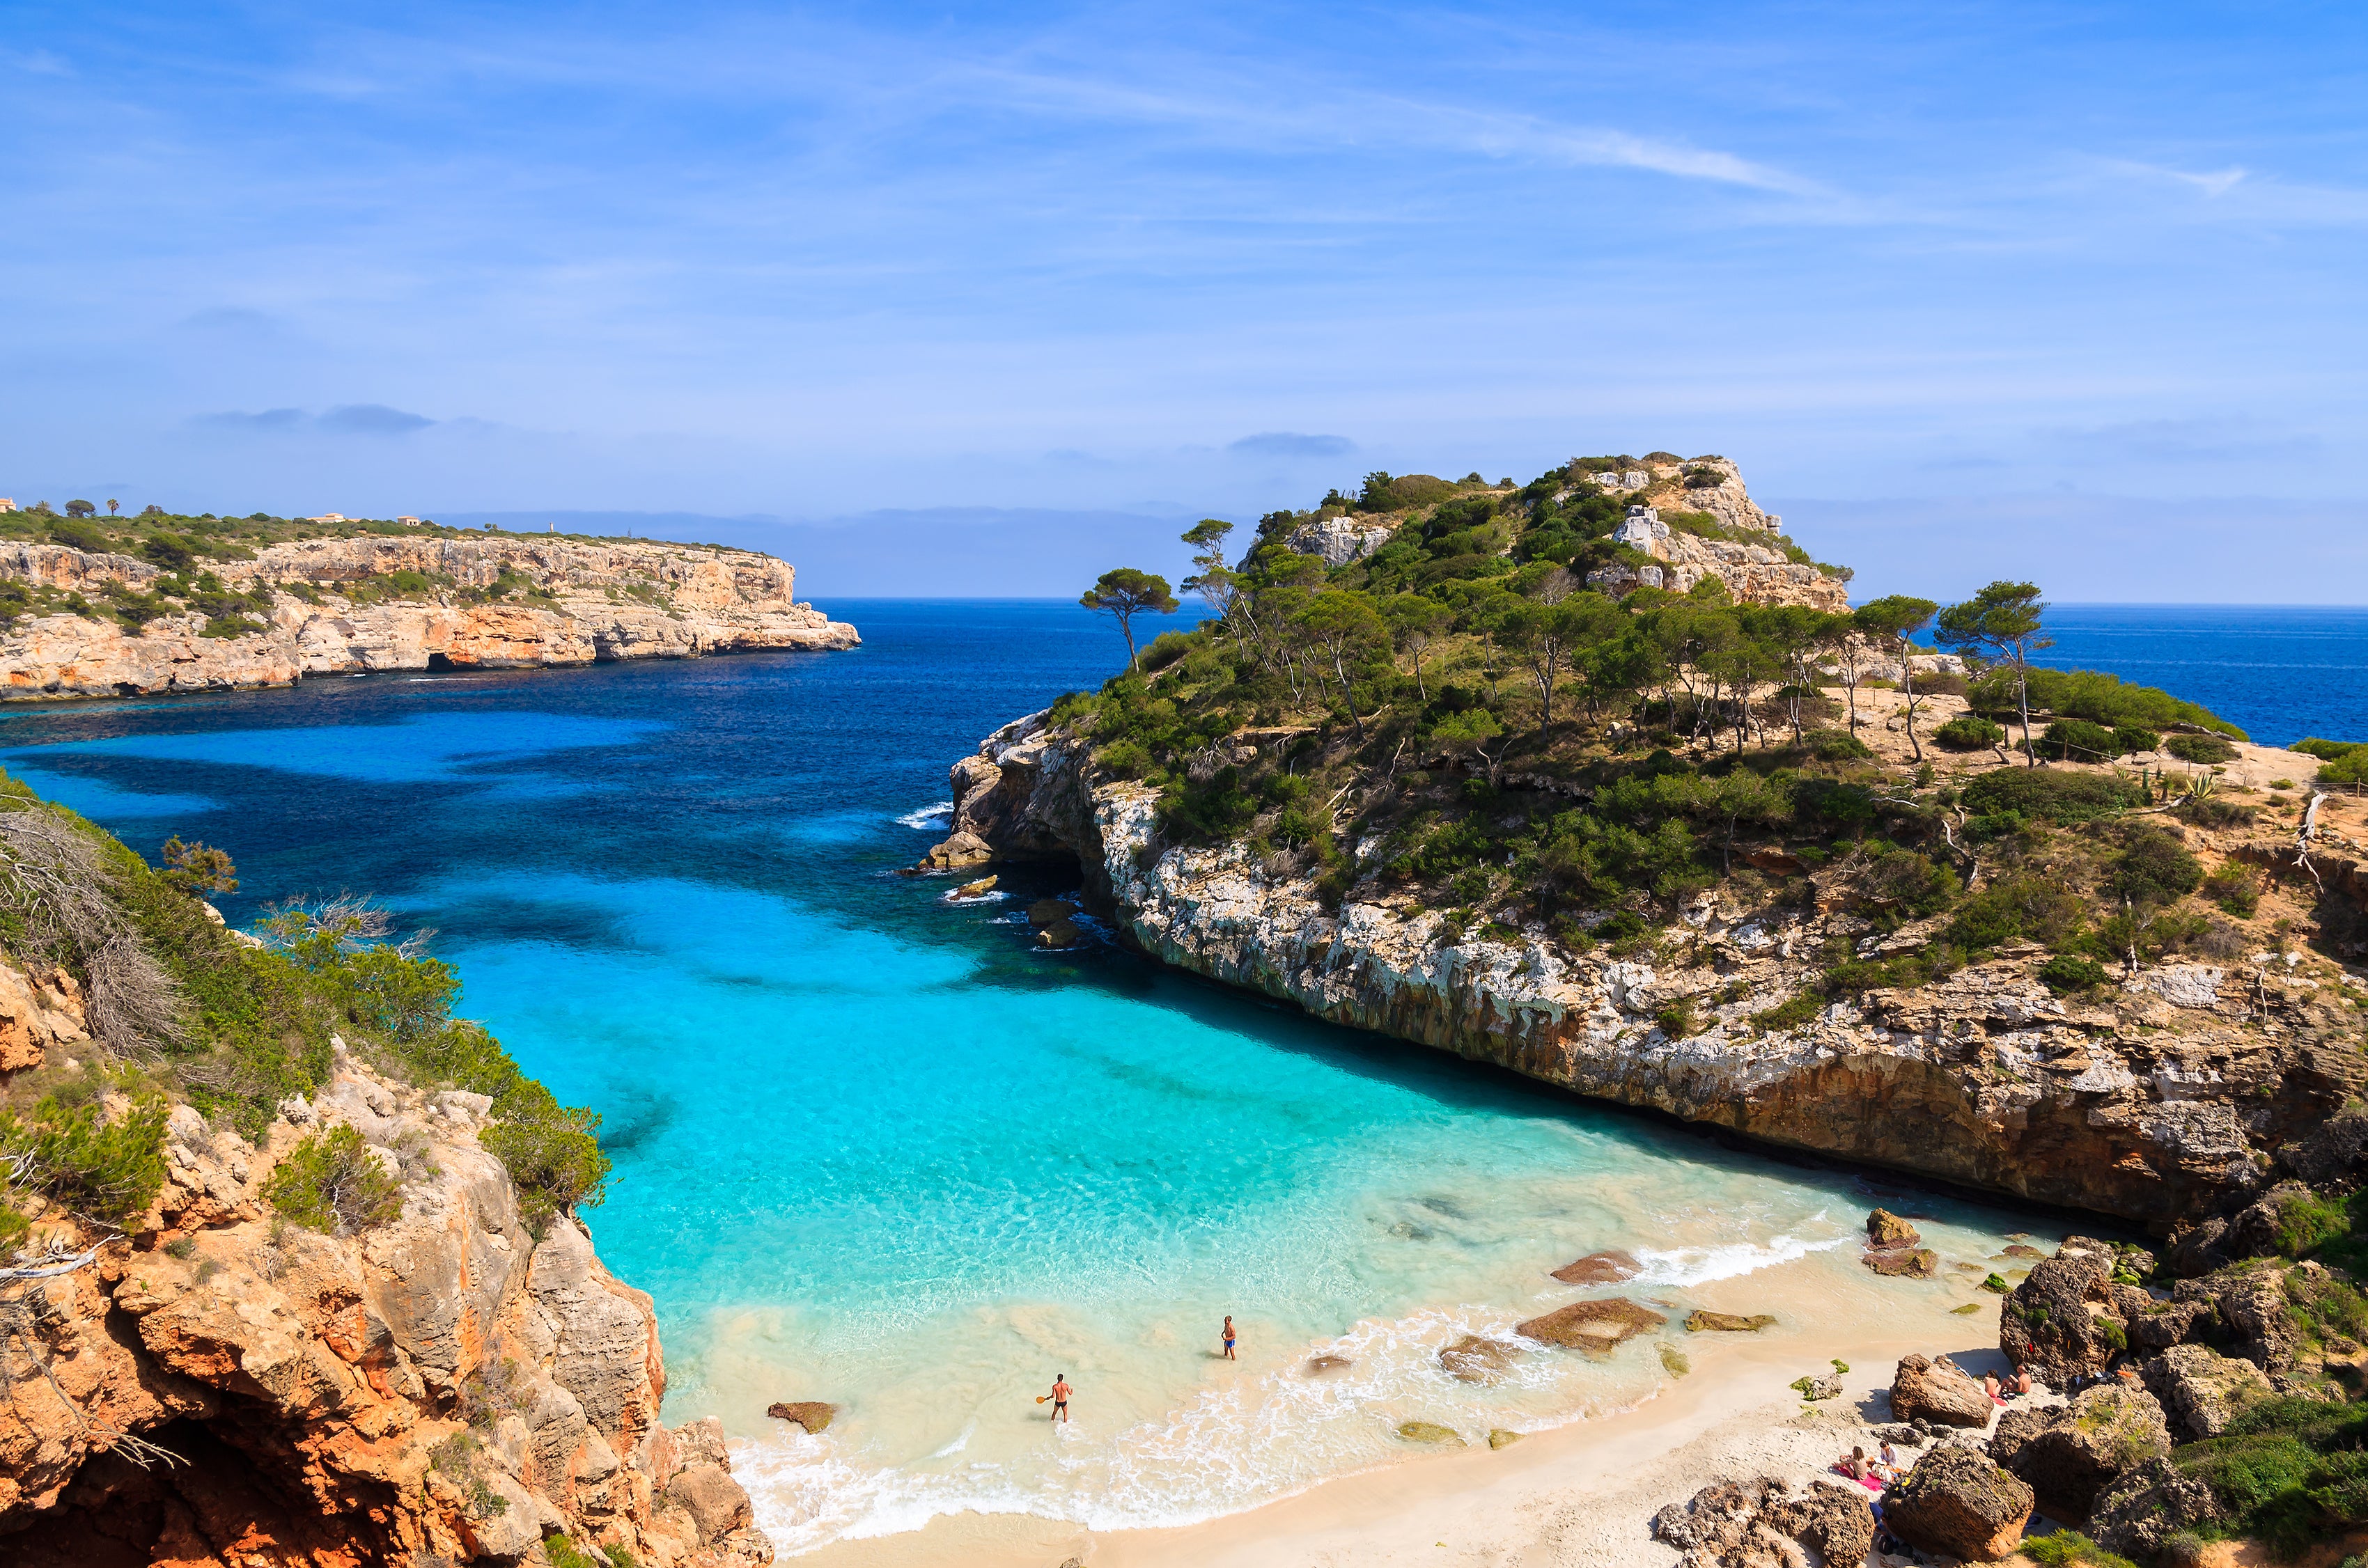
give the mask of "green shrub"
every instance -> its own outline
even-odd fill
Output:
[[[2114,732],[2117,755],[2157,752],[2162,744],[2161,736],[2153,730],[2133,726],[2118,726]]]
[[[2280,1254],[2296,1259],[2351,1232],[2351,1217],[2345,1206],[2311,1193],[2285,1199],[2277,1210],[2276,1241]]]
[[[2214,869],[2203,885],[2203,893],[2227,913],[2239,918],[2250,918],[2258,912],[2260,878],[2249,867],[2235,861],[2227,861]]]
[[[0,1111],[0,1155],[27,1160],[24,1186],[74,1212],[110,1224],[124,1222],[144,1210],[161,1187],[165,1176],[164,1131],[170,1107],[159,1096],[144,1096],[115,1121],[106,1121],[97,1103],[67,1105],[52,1095],[40,1099],[26,1120],[12,1111]]]
[[[1175,663],[1192,651],[1196,644],[1194,633],[1171,630],[1161,633],[1144,649],[1141,657],[1141,665],[1147,672],[1155,672]]]
[[[2040,755],[2052,759],[2082,762],[2107,762],[2121,754],[2115,731],[2083,720],[2060,720],[2047,726],[2039,743]]]
[[[2076,823],[2112,814],[2146,804],[2135,783],[2108,775],[2057,772],[2042,768],[2007,767],[1986,772],[1966,784],[1961,797],[1967,812],[1978,815],[2011,812],[2028,817],[2044,817],[2059,823]]]
[[[2005,742],[2006,731],[1998,724],[1974,715],[1960,715],[1942,723],[1933,733],[1934,741],[1946,750],[1969,752],[1991,748]]]
[[[2108,980],[2107,971],[2094,960],[2071,955],[2058,954],[2049,959],[2038,971],[2037,978],[2051,990],[2060,994],[2088,990],[2103,985]]]
[[[2286,749],[2312,756],[2324,760],[2333,760],[2357,752],[2368,743],[2342,742],[2315,737],[2309,737],[2297,742]]]
[[[1999,879],[1967,900],[1949,926],[1946,939],[1968,950],[1983,950],[2021,937],[2055,947],[2078,928],[2087,915],[2084,900],[2058,881],[2039,874],[2022,873]]]
[[[2208,733],[2172,734],[2161,748],[2178,759],[2199,766],[2225,763],[2237,756],[2237,747],[2223,736]]]
[[[1875,754],[1865,743],[1845,730],[1817,730],[1810,733],[1805,738],[1812,754],[1820,760],[1832,762],[1872,758]]]
[[[2203,874],[2200,862],[2179,841],[2160,830],[2149,827],[2133,833],[2122,853],[2117,857],[2107,882],[2110,892],[2140,907],[2168,903],[2194,892],[2203,884]]]
[[[2368,748],[2361,748],[2323,763],[2315,776],[2318,782],[2356,784],[2368,783]]]
[[[340,1236],[356,1235],[398,1218],[402,1206],[398,1182],[387,1173],[357,1131],[348,1125],[340,1125],[323,1133],[308,1134],[276,1167],[263,1187],[264,1197],[285,1217],[310,1229]]]
[[[1664,1004],[1655,1014],[1655,1022],[1670,1040],[1689,1038],[1695,1032],[1696,1019],[1692,999],[1681,997]]]
[[[1752,1015],[1752,1022],[1761,1029],[1772,1031],[1792,1029],[1804,1027],[1817,1016],[1825,1005],[1824,998],[1813,991],[1804,991],[1778,1005]]]
[[[2024,1539],[2020,1548],[2021,1553],[2041,1568],[2067,1568],[2071,1565],[2089,1565],[2093,1568],[2137,1568],[2131,1560],[2106,1551],[2082,1534],[2069,1530],[2058,1530],[2052,1535]]]

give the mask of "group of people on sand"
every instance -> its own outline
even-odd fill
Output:
[[[1050,1420],[1065,1423],[1069,1420],[1068,1404],[1074,1390],[1063,1371],[1057,1374],[1049,1394],[1037,1398],[1036,1403],[1041,1405],[1050,1401],[1053,1407]],[[1224,1315],[1221,1335],[1223,1346],[1222,1358],[1228,1360],[1236,1360],[1237,1335],[1232,1316]]]
[[[1887,1439],[1881,1441],[1878,1457],[1869,1459],[1862,1446],[1856,1446],[1831,1467],[1834,1471],[1879,1494],[1905,1480],[1908,1467],[1900,1466],[1893,1444]],[[1985,1392],[1994,1403],[2002,1406],[2013,1399],[2030,1397],[2035,1385],[2028,1366],[2018,1366],[2004,1379],[1995,1371],[1986,1372],[1983,1382]]]

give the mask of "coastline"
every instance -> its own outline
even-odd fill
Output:
[[[940,1516],[916,1531],[836,1541],[783,1557],[820,1568],[921,1568],[955,1560],[982,1568],[1047,1568],[1074,1559],[1093,1568],[1189,1568],[1215,1562],[1249,1568],[1304,1568],[1307,1564],[1505,1563],[1599,1567],[1677,1560],[1648,1535],[1652,1514],[1716,1479],[1770,1474],[1804,1483],[1863,1436],[1865,1421],[1886,1419],[1884,1396],[1899,1357],[1946,1352],[1975,1371],[2004,1364],[1995,1346],[1995,1314],[1953,1315],[1952,1292],[1868,1276],[1884,1296],[1881,1320],[1776,1335],[1691,1334],[1681,1336],[1694,1370],[1625,1410],[1567,1421],[1495,1451],[1477,1442],[1458,1452],[1423,1454],[1334,1476],[1252,1508],[1176,1527],[1109,1529],[1025,1515],[967,1512]],[[1805,1258],[1688,1292],[1714,1310],[1746,1312],[1798,1299],[1817,1283]],[[1841,1398],[1805,1407],[1786,1386],[1804,1372],[1823,1372],[1836,1358],[1850,1365]]]

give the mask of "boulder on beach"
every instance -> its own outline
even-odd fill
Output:
[[[1491,1428],[1487,1436],[1488,1444],[1492,1450],[1504,1449],[1520,1440],[1525,1434],[1503,1428]]]
[[[1558,1346],[1604,1352],[1646,1330],[1665,1325],[1666,1317],[1622,1297],[1577,1302],[1517,1325],[1516,1332],[1524,1337]]]
[[[1485,1383],[1496,1381],[1509,1366],[1512,1358],[1520,1353],[1516,1346],[1477,1335],[1467,1335],[1454,1344],[1441,1349],[1437,1357],[1442,1368],[1459,1381],[1473,1383]]]
[[[1458,1447],[1468,1446],[1461,1437],[1452,1428],[1433,1423],[1417,1420],[1401,1423],[1395,1430],[1403,1440],[1429,1444],[1452,1444]]]
[[[1913,1224],[1884,1209],[1876,1208],[1868,1214],[1866,1223],[1869,1247],[1878,1249],[1921,1246],[1922,1238]]]
[[[1861,1263],[1880,1276],[1930,1278],[1936,1277],[1939,1264],[1938,1255],[1930,1249],[1913,1246],[1903,1246],[1887,1249],[1870,1249],[1861,1254]]]
[[[1814,1481],[1804,1494],[1795,1498],[1782,1481],[1764,1476],[1750,1482],[1721,1481],[1701,1489],[1691,1500],[1664,1506],[1652,1519],[1653,1537],[1685,1553],[1686,1564],[1772,1564],[1801,1562],[1801,1547],[1806,1547],[1830,1564],[1862,1562],[1874,1542],[1874,1524],[1865,1494],[1860,1488]]]
[[[1551,1277],[1564,1283],[1581,1286],[1619,1283],[1634,1278],[1641,1271],[1641,1265],[1633,1255],[1622,1250],[1607,1250],[1590,1254],[1553,1271]]]
[[[769,1405],[767,1412],[768,1417],[783,1420],[799,1426],[810,1435],[819,1435],[828,1427],[837,1413],[835,1405],[821,1402],[778,1402]]]
[[[1778,1320],[1774,1314],[1758,1314],[1748,1316],[1696,1309],[1685,1318],[1684,1326],[1689,1332],[1754,1332],[1775,1324]]]
[[[1927,1421],[1947,1426],[1980,1429],[1987,1427],[1998,1406],[1980,1382],[1972,1379],[1944,1358],[1936,1360],[1913,1353],[1898,1361],[1890,1397],[1894,1419],[1906,1422]]]
[[[2016,1551],[2037,1501],[2031,1488],[1973,1448],[1951,1442],[1919,1458],[1905,1481],[1885,1494],[1885,1521],[1892,1533],[1918,1549],[1971,1562],[1995,1562]]]
[[[2053,1517],[2085,1518],[2106,1486],[2123,1473],[2152,1459],[2168,1457],[2173,1446],[2162,1407],[2153,1395],[2141,1389],[2100,1385],[2082,1392],[2066,1406],[2009,1409],[2000,1419],[1988,1449],[1994,1460],[2031,1486]]]

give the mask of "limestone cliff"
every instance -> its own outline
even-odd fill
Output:
[[[1824,893],[1814,907],[1737,908],[1716,892],[1690,901],[1657,961],[1573,953],[1537,927],[1502,939],[1463,935],[1404,893],[1365,903],[1369,883],[1327,911],[1308,876],[1263,865],[1247,846],[1161,846],[1151,790],[1098,777],[1082,744],[1034,715],[1003,728],[951,769],[956,829],[932,864],[1075,856],[1093,900],[1130,941],[1167,962],[1290,1001],[1320,1017],[1492,1062],[1577,1092],[1730,1129],[1754,1139],[2162,1226],[2262,1182],[2274,1154],[2361,1091],[2368,1062],[2341,1031],[2346,999],[2267,954],[2226,968],[2180,963],[2143,972],[2109,1006],[2067,1005],[2036,981],[2036,947],[1969,966],[1938,983],[1832,1003],[1795,1028],[1760,1028],[1751,1017],[1795,996],[1816,975],[1812,956],[1839,937],[1871,957],[1914,949],[1930,921],[1886,935]],[[1673,1032],[1668,1004],[1707,995],[1719,1000]],[[1260,739],[1240,733],[1225,744],[1247,765]]]
[[[669,1431],[657,1421],[666,1379],[650,1299],[608,1274],[585,1231],[563,1217],[534,1234],[505,1167],[478,1143],[490,1101],[465,1092],[422,1093],[382,1080],[342,1053],[332,1079],[314,1098],[291,1100],[256,1144],[178,1105],[166,1124],[163,1190],[120,1238],[37,1214],[33,1252],[65,1261],[0,1304],[9,1396],[0,1416],[0,1560],[27,1568],[275,1568],[573,1562],[546,1540],[563,1535],[584,1555],[610,1547],[643,1568],[734,1568],[772,1560],[712,1420]],[[292,1226],[263,1199],[264,1183],[304,1135],[338,1124],[354,1128],[401,1187],[400,1217],[348,1236]],[[0,962],[0,1071],[88,1072],[78,1000],[54,979],[37,982]]]
[[[191,606],[157,617],[136,632],[93,612],[26,615],[0,638],[0,696],[16,699],[117,696],[291,683],[303,676],[431,667],[509,668],[765,650],[837,650],[860,643],[857,631],[794,600],[794,569],[768,555],[714,548],[650,542],[432,536],[305,540],[269,545],[247,560],[207,562],[224,590],[252,601],[255,613],[214,618]],[[187,586],[148,562],[47,543],[0,546],[0,579],[90,598]]]

